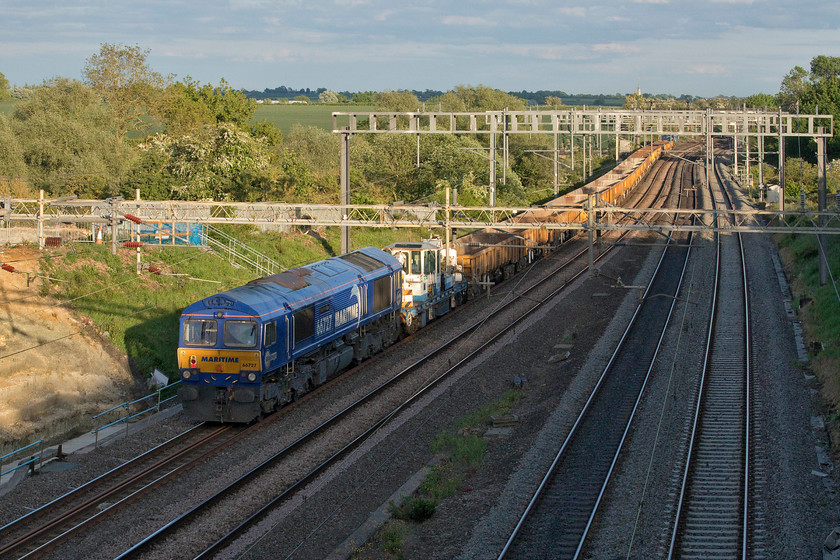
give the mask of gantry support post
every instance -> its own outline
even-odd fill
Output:
[[[821,213],[826,211],[826,171],[827,163],[826,159],[827,151],[827,139],[822,136],[824,128],[819,126],[818,133],[821,136],[816,138],[817,148],[818,191],[818,211]],[[824,235],[820,234],[817,236],[819,249],[819,278],[820,286],[826,285],[828,281],[827,273],[826,256],[824,252],[825,244]],[[821,228],[825,226],[826,217],[820,214],[818,223]]]
[[[44,223],[44,190],[40,188],[39,192],[37,224],[37,231],[38,245],[40,250],[44,250],[45,246]]]
[[[746,124],[747,128],[746,133],[747,133],[744,138],[745,148],[745,160],[744,164],[745,168],[745,178],[746,188],[749,188],[752,184],[750,168],[750,149],[749,130],[749,126],[750,125]]]
[[[489,193],[490,199],[489,204],[491,207],[495,207],[496,195],[496,182],[497,178],[496,161],[496,134],[491,132],[490,137],[490,178]]]
[[[783,123],[782,111],[780,107],[778,114],[778,141],[779,145],[778,152],[778,166],[780,189],[780,210],[784,213],[785,207],[785,150],[783,130],[784,130]]]
[[[118,220],[120,200],[120,197],[116,197],[110,200],[110,215],[109,220],[111,231],[111,243],[110,241],[112,255],[117,255],[118,228],[119,220]]]
[[[738,157],[738,125],[736,122],[735,129],[735,133],[733,136],[733,171],[736,178],[739,176]]]
[[[570,142],[571,164],[571,169],[573,173],[575,169],[575,134],[574,134],[576,126],[576,113],[574,109],[570,113]]]
[[[594,202],[594,195],[590,194],[587,198],[586,206],[587,218],[588,248],[588,274],[589,278],[593,278],[595,273],[594,264],[595,257],[594,253],[595,249],[595,225]]]
[[[554,196],[557,197],[559,193],[559,159],[558,136],[560,136],[556,133],[552,135],[553,137],[553,141],[554,157],[553,161],[554,181]]]
[[[342,132],[341,137],[340,179],[340,205],[350,205],[349,165],[349,147],[351,134]],[[341,254],[345,254],[350,252],[350,226],[340,226],[341,235],[340,240],[340,246]],[[343,209],[343,218],[347,220],[347,210]]]
[[[615,158],[616,164],[619,160],[620,154],[620,136],[618,132],[618,130],[615,135]]]
[[[713,157],[714,159],[713,151],[712,128],[712,121],[710,109],[706,109],[705,123],[706,135],[706,187],[711,193],[711,179],[713,171]]]
[[[764,150],[764,136],[759,134],[758,141],[758,173],[759,179],[760,201],[764,201],[764,174],[763,170]]]

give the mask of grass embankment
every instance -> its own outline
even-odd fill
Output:
[[[442,459],[435,464],[418,490],[398,504],[390,503],[390,512],[393,518],[385,524],[369,542],[354,552],[352,559],[357,560],[380,558],[404,559],[403,547],[406,540],[411,538],[412,524],[422,522],[432,517],[442,501],[459,493],[471,491],[469,480],[477,471],[483,460],[487,445],[484,434],[495,417],[508,415],[522,396],[522,391],[513,389],[506,392],[501,399],[459,419],[450,431],[438,435],[431,445],[432,452]]]
[[[810,367],[821,383],[820,393],[825,405],[832,444],[835,452],[840,451],[840,298],[835,290],[840,290],[840,286],[835,286],[831,278],[825,286],[819,286],[819,257],[817,239],[814,235],[779,236],[777,243],[789,277],[794,299],[793,303],[801,319],[811,362]],[[834,277],[834,281],[840,283],[840,241],[834,236],[825,236],[825,246],[828,258],[829,269]]]
[[[44,289],[92,321],[94,327],[108,337],[118,350],[125,352],[135,375],[145,377],[156,367],[173,379],[177,378],[175,359],[178,337],[178,321],[181,311],[191,303],[247,282],[258,276],[252,271],[234,267],[217,255],[195,248],[142,248],[142,261],[163,270],[161,276],[148,273],[136,274],[136,249],[119,248],[116,255],[110,254],[110,245],[74,244],[51,252],[44,257],[42,264],[44,273],[58,280],[44,285]],[[286,269],[333,256],[340,250],[340,234],[338,230],[328,230],[319,238],[299,232],[291,234],[261,233],[250,227],[231,227],[226,230],[243,242],[277,261]],[[351,233],[352,248],[372,245],[380,247],[401,239],[427,237],[429,232],[420,230],[356,230]]]

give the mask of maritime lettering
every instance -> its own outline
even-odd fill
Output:
[[[239,357],[231,357],[219,356],[215,357],[211,356],[204,356],[201,358],[201,362],[210,362],[233,363],[239,363]]]

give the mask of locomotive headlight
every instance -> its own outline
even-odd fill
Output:
[[[256,374],[252,372],[247,375],[247,377],[248,381],[253,382],[256,380]]]
[[[188,380],[191,376],[191,374],[189,370],[184,370],[182,373],[182,375],[183,379]]]

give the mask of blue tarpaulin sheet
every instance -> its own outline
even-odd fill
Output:
[[[186,222],[153,222],[149,221],[139,225],[138,230],[140,241],[147,245],[162,245],[199,246],[204,245],[205,228],[202,224],[198,224]]]

